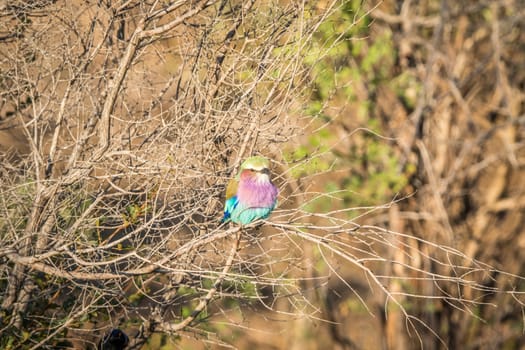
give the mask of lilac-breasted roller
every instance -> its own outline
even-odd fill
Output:
[[[239,224],[246,225],[255,220],[267,218],[276,205],[278,192],[277,187],[270,181],[269,172],[269,162],[267,158],[259,156],[255,156],[246,159],[241,165],[240,169],[236,177],[230,181],[227,187],[224,214],[222,222],[226,222],[231,221]]]

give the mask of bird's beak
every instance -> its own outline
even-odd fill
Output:
[[[270,172],[268,168],[263,168],[265,169],[260,170],[260,173],[268,175],[270,174]]]

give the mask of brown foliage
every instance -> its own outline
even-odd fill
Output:
[[[239,228],[218,228],[224,184],[242,157],[259,152],[278,154],[274,145],[287,140],[295,129],[288,116],[291,99],[302,89],[291,89],[293,82],[300,83],[302,74],[296,63],[300,56],[274,50],[303,40],[287,34],[303,15],[302,9],[292,4],[267,12],[269,2],[194,1],[154,1],[89,2],[77,1],[16,1],[3,5],[0,40],[2,59],[0,132],[2,211],[0,224],[2,243],[2,342],[36,348],[72,336],[70,331],[99,310],[110,320],[97,324],[103,317],[95,318],[95,332],[79,332],[88,344],[123,320],[141,318],[145,323],[130,345],[136,347],[154,331],[176,331],[189,325],[215,296],[233,263],[240,239],[227,243]],[[181,317],[171,310],[184,304],[193,309],[190,315]],[[176,295],[183,287],[193,290],[187,298]],[[134,308],[132,296],[149,301]],[[38,327],[40,316],[45,320],[43,329]],[[211,290],[204,286],[207,281],[214,281]],[[31,308],[32,301],[39,300],[41,304]],[[62,311],[58,306],[65,303],[70,305]]]

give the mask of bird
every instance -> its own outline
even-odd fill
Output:
[[[231,179],[226,188],[226,197],[224,209],[224,214],[221,222],[231,222],[243,225],[246,225],[256,220],[267,218],[275,207],[277,203],[278,189],[270,180],[269,161],[267,158],[260,156],[253,156],[248,158],[241,164],[240,169],[235,178]]]
[[[114,328],[102,339],[100,343],[98,348],[101,350],[123,350],[129,343],[129,338],[124,332],[117,328]]]

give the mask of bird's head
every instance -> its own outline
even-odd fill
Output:
[[[248,178],[254,179],[259,182],[269,182],[270,180],[269,173],[270,175],[269,166],[270,164],[268,159],[264,157],[260,156],[254,156],[246,159],[241,165],[239,172],[239,178],[249,179]]]

